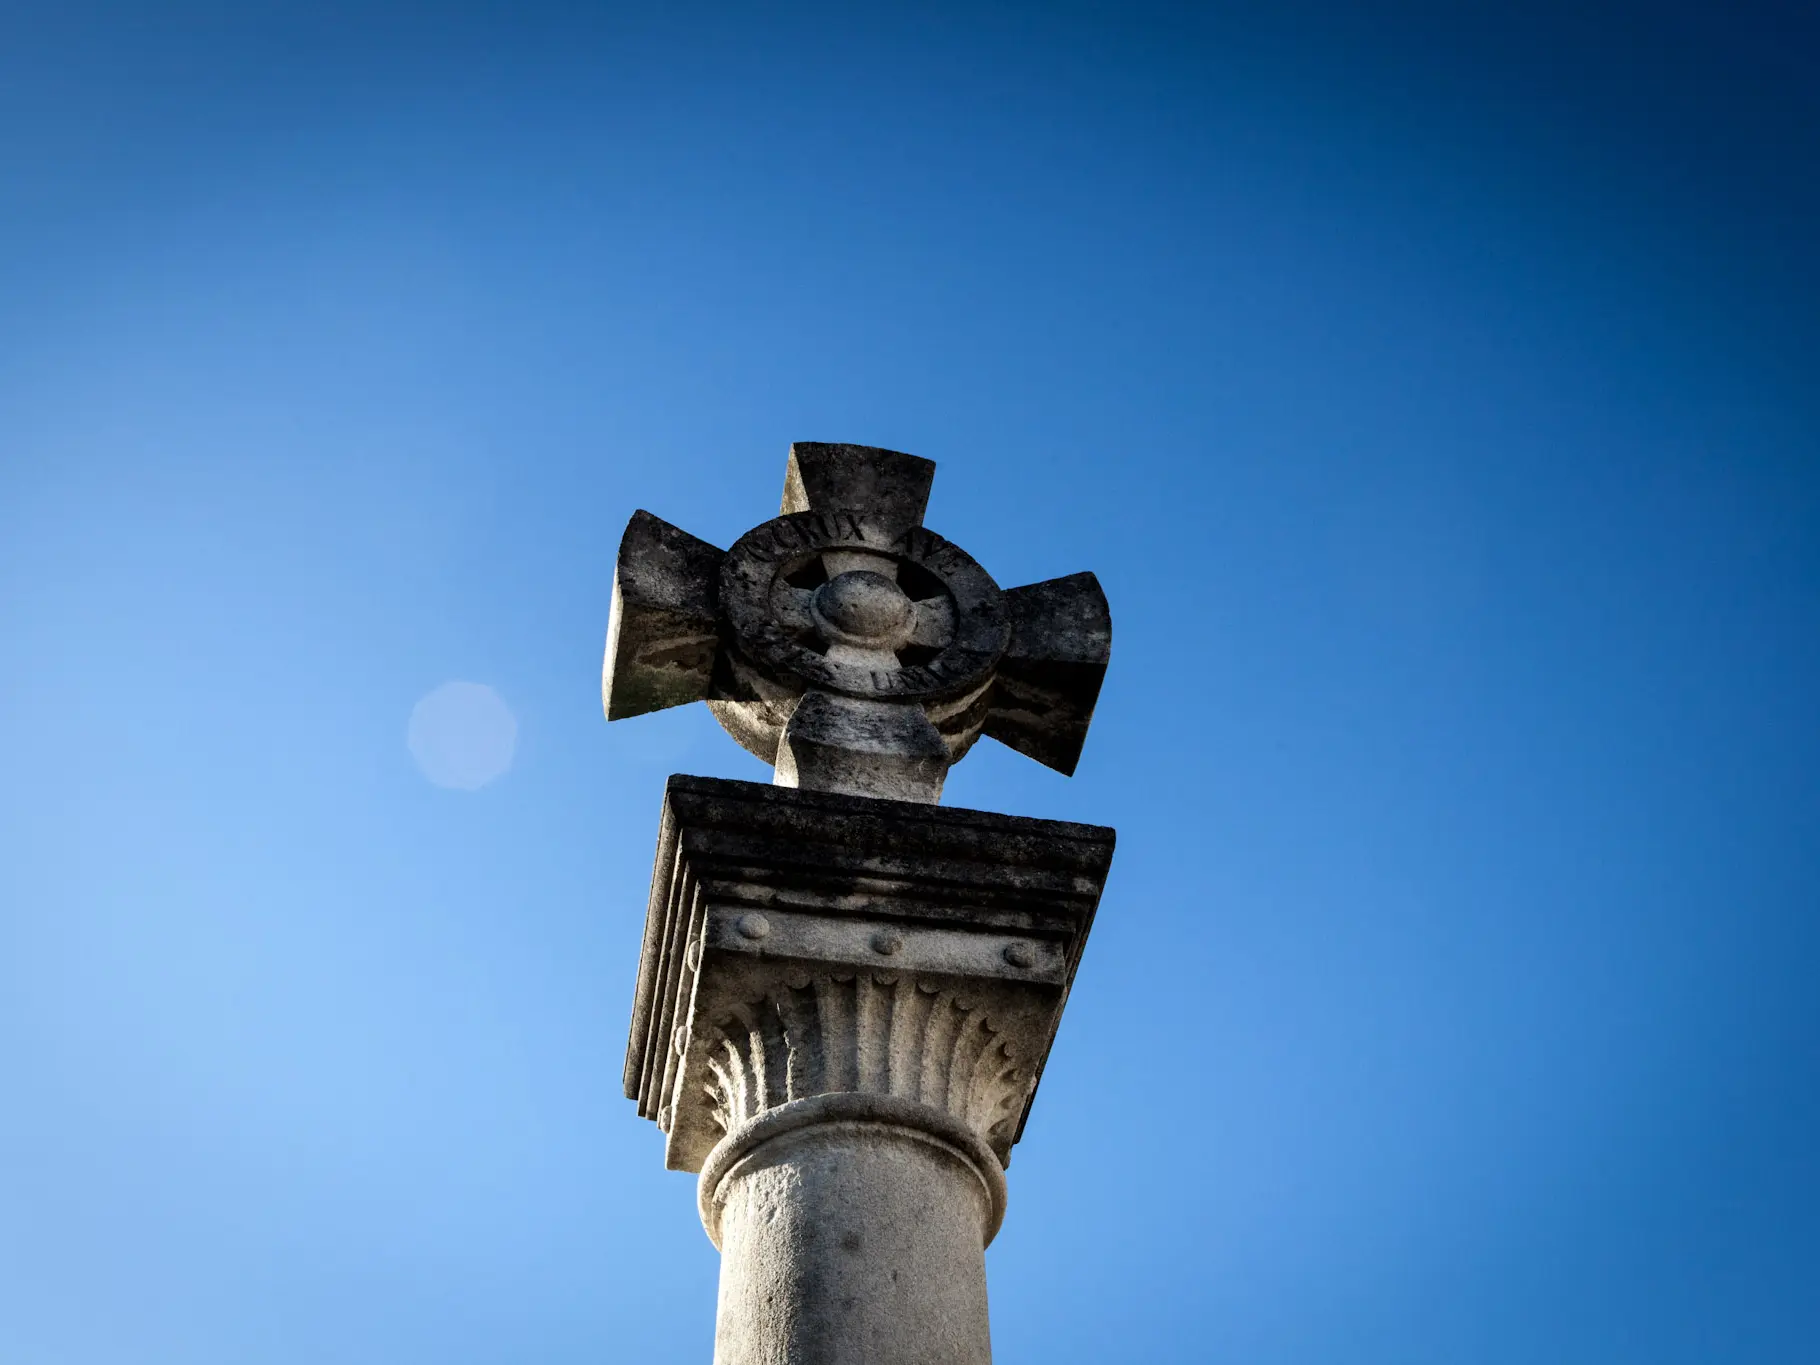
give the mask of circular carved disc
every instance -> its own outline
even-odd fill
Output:
[[[985,683],[1009,643],[1010,628],[1000,589],[985,570],[960,548],[920,526],[899,534],[854,513],[812,511],[782,515],[749,531],[730,549],[721,569],[721,608],[740,652],[767,672],[796,679],[808,686],[871,700],[925,701],[957,696]],[[814,606],[815,590],[830,579],[858,572],[891,574],[912,604],[918,624],[905,647],[856,654],[830,635]]]

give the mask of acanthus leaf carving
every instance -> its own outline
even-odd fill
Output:
[[[836,1092],[874,1093],[915,1100],[941,1110],[969,1125],[1004,1159],[1014,1134],[1010,1131],[1031,1082],[1012,1037],[992,1019],[980,1002],[909,974],[821,973],[806,980],[780,982],[766,996],[728,1008],[713,1023],[703,1088],[714,1124],[723,1133],[789,1101]]]

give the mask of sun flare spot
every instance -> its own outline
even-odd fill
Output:
[[[503,775],[513,762],[518,724],[510,709],[491,687],[468,681],[448,681],[427,694],[414,705],[407,729],[407,745],[419,769],[430,782],[441,787],[465,791],[477,790]]]

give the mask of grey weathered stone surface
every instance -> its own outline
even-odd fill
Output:
[[[1110,649],[1111,621],[1105,598],[1092,574],[1082,573],[1010,590],[1005,596],[1012,627],[1012,639],[999,665],[994,704],[984,723],[985,734],[1065,774],[1072,775],[1082,749]]]
[[[930,460],[873,447],[799,442],[791,448],[781,515],[751,530],[724,553],[643,511],[635,514],[619,549],[602,695],[609,720],[703,699],[732,736],[775,768],[778,784],[933,802],[939,799],[943,774],[984,732],[1062,772],[1074,771],[1111,652],[1110,615],[1096,579],[1086,572],[1004,592],[969,554],[921,525],[934,470]]]
[[[792,445],[787,466],[781,513],[856,511],[874,516],[891,534],[900,534],[922,523],[935,472],[935,462],[914,456],[870,447],[839,443],[797,442]]]
[[[700,699],[741,744],[775,766],[776,785],[673,776],[666,790],[625,1067],[625,1092],[665,1134],[667,1165],[699,1173],[702,1223],[723,1254],[715,1356],[718,1365],[988,1365],[990,1349],[983,1253],[1006,1212],[1005,1164],[1022,1133],[1109,869],[1115,836],[1101,827],[938,807],[946,771],[984,733],[1066,774],[1077,765],[1110,653],[1111,619],[1097,581],[1085,572],[1004,592],[971,556],[921,525],[935,466],[925,459],[870,447],[798,442],[787,466],[782,512],[722,551],[640,511],[620,544],[602,688],[610,721]]]
[[[991,1152],[951,1119],[907,1101],[838,1094],[792,1102],[745,1126],[719,1148],[701,1183],[702,1220],[724,1256],[714,1358],[721,1365],[845,1365],[983,1365],[991,1359],[983,1251],[1004,1212],[1004,1179]]]
[[[624,534],[617,557],[603,687],[607,720],[615,720],[663,709],[707,697],[718,642],[716,575],[723,555],[718,549],[643,511],[635,513]]]
[[[723,1254],[715,1359],[719,1365],[930,1365],[990,1361],[983,1253],[1006,1211],[1003,1169],[1022,1130],[1109,870],[1115,835],[1103,827],[679,775],[667,785],[624,1076],[626,1093],[665,1131],[667,1165],[699,1172],[702,1221]]]
[[[667,1133],[666,1161],[673,1169],[696,1170],[729,1131],[768,1108],[813,1094],[846,1091],[894,1095],[928,1104],[969,1124],[1004,1161],[1021,1131],[1110,866],[1115,834],[1101,827],[678,775],[666,791],[625,1071],[626,1094]]]
[[[948,753],[942,737],[922,709],[814,691],[804,694],[785,727],[776,755],[777,785],[874,796],[891,799],[932,803],[938,801],[948,766]]]

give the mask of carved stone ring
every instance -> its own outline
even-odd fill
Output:
[[[984,683],[1009,642],[1010,627],[998,585],[969,555],[934,533],[915,525],[898,533],[886,522],[849,513],[826,514],[811,511],[783,515],[752,530],[735,543],[721,569],[721,601],[738,644],[753,660],[812,685],[861,699],[926,701],[962,694]]]
[[[938,799],[946,770],[985,733],[1067,774],[1076,766],[1109,656],[1111,618],[1097,580],[1086,572],[1004,592],[970,554],[921,525],[935,466],[930,461],[880,448],[799,442],[791,447],[781,515],[747,532],[726,553],[645,512],[636,512],[622,540],[617,563],[603,687],[609,721],[702,699],[739,743],[776,768],[776,781],[786,785],[931,802]]]

